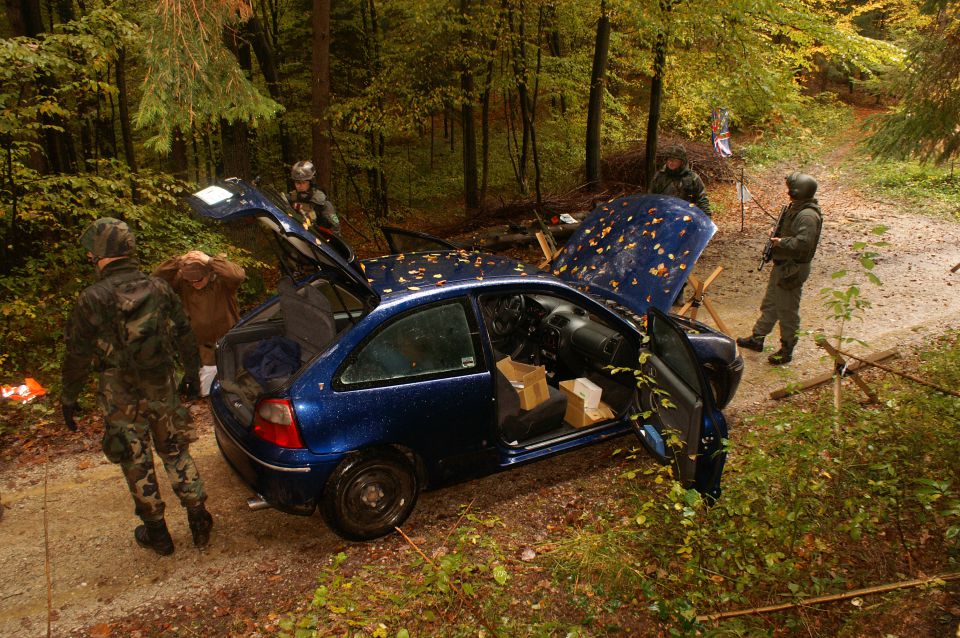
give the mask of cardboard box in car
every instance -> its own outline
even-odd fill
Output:
[[[602,389],[596,384],[586,378],[576,378],[573,389],[575,394],[583,400],[584,407],[588,409],[598,408],[601,399]]]
[[[598,422],[614,418],[615,414],[609,406],[601,401],[596,408],[587,408],[584,404],[584,400],[575,391],[576,380],[560,381],[559,387],[567,397],[567,403],[564,421],[576,428],[586,427]]]
[[[520,400],[520,407],[524,410],[529,410],[546,401],[549,397],[546,379],[545,366],[534,366],[513,361],[509,356],[497,362],[498,369],[506,376],[518,393]]]

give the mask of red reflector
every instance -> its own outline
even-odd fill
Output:
[[[253,434],[257,437],[281,447],[290,448],[305,448],[298,431],[291,404],[288,400],[280,399],[267,399],[257,404],[253,426]]]

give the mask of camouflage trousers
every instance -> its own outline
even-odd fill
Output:
[[[119,369],[102,372],[99,396],[104,417],[103,451],[108,460],[120,466],[135,504],[135,514],[145,521],[156,521],[164,518],[165,504],[160,495],[155,471],[153,449],[159,456],[175,493],[184,507],[190,508],[202,505],[206,499],[203,483],[194,461],[188,451],[189,441],[195,440],[188,413],[178,399],[173,373],[140,373],[133,378]]]

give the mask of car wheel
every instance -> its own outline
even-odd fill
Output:
[[[336,469],[325,487],[321,509],[326,522],[339,535],[347,539],[359,541],[370,540],[388,534],[404,522],[413,509],[417,498],[419,486],[414,468],[409,459],[400,452],[390,448],[361,451],[345,459]]]

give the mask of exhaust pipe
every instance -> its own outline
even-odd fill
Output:
[[[265,509],[269,509],[273,507],[260,495],[258,493],[256,496],[248,498],[246,502],[248,508],[252,511],[257,511]]]

